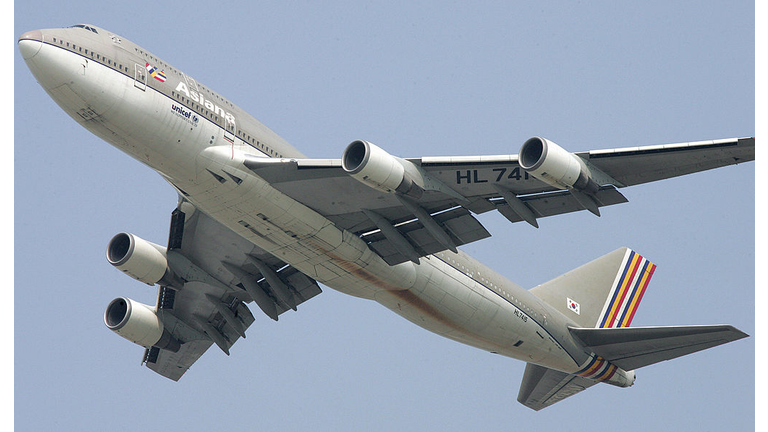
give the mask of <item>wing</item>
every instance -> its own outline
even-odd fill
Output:
[[[754,137],[713,141],[607,150],[565,154],[587,167],[594,177],[595,185],[586,193],[574,188],[556,187],[522,168],[517,155],[462,157],[427,157],[416,159],[400,159],[387,155],[406,167],[418,180],[417,194],[414,189],[373,187],[344,170],[342,159],[270,159],[251,157],[245,158],[245,165],[280,191],[320,213],[342,228],[361,236],[372,249],[392,265],[409,260],[417,262],[419,257],[489,237],[489,233],[472,215],[495,210],[512,222],[525,221],[538,228],[538,218],[585,210],[599,215],[599,207],[628,202],[616,188],[672,177],[723,166],[754,160]]]
[[[598,383],[596,381],[529,363],[526,367],[517,400],[524,405],[534,410],[538,411],[577,393],[590,387]]]
[[[144,362],[151,370],[176,381],[214,343],[227,354],[234,343],[243,336],[255,319],[245,304],[252,302],[270,318],[277,320],[279,315],[290,309],[296,310],[298,305],[320,293],[321,289],[315,281],[249,242],[198,210],[188,202],[182,200],[172,216],[167,255],[169,265],[180,281],[172,286],[163,286],[158,289],[157,313],[166,328],[182,345],[177,352],[151,347],[145,351]]]

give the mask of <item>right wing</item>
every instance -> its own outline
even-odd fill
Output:
[[[158,291],[157,314],[170,334],[182,344],[177,352],[153,347],[146,349],[143,362],[154,371],[177,382],[188,368],[214,344],[227,354],[234,343],[244,334],[255,319],[245,304],[252,302],[274,321],[280,315],[322,292],[317,282],[249,242],[182,199],[172,216],[167,255],[169,265],[180,279],[176,286],[161,286]]]

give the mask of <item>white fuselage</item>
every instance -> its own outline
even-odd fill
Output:
[[[244,156],[300,158],[301,154],[273,132],[227,100],[131,42],[98,28],[98,33],[80,28],[69,28],[26,33],[19,42],[24,57],[41,86],[76,121],[101,138],[157,171],[197,208],[245,238],[319,282],[347,294],[376,301],[418,325],[443,336],[485,350],[571,373],[577,371],[590,357],[569,335],[566,327],[574,323],[525,290],[460,251],[456,254],[448,251],[421,258],[418,265],[409,261],[390,267],[356,235],[340,229],[322,215],[275,189],[243,165]],[[147,74],[146,62],[165,73],[165,82]],[[231,175],[243,180],[221,182],[211,173]]]

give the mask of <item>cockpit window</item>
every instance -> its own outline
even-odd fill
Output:
[[[98,34],[97,30],[89,26],[78,24],[79,25],[74,25],[69,28],[82,28],[86,30],[88,30],[97,34]]]

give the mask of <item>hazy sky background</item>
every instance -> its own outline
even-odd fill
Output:
[[[15,424],[19,431],[68,430],[748,430],[754,425],[755,337],[639,370],[635,386],[625,390],[602,384],[537,413],[516,402],[525,364],[453,342],[425,331],[373,302],[348,297],[324,286],[324,293],[274,322],[254,310],[257,321],[226,356],[213,346],[177,384],[139,366],[144,350],[110,332],[101,321],[104,308],[119,295],[154,305],[156,290],[126,277],[107,263],[103,253],[111,236],[124,230],[164,245],[176,194],[157,174],[94,136],[71,120],[39,87],[14,46],[15,124]],[[754,2],[472,2],[381,2],[372,6],[354,2],[122,2],[41,0],[15,3],[15,39],[26,30],[92,23],[133,41],[232,100],[311,157],[339,157],[348,142],[364,138],[401,157],[516,153],[525,139],[538,134],[576,151],[755,135]],[[600,219],[587,212],[540,220],[540,230],[490,214],[479,217],[494,237],[461,248],[524,287],[532,287],[622,246],[629,246],[659,265],[632,325],[731,324],[755,336],[754,163],[622,190],[631,202],[601,210]]]

